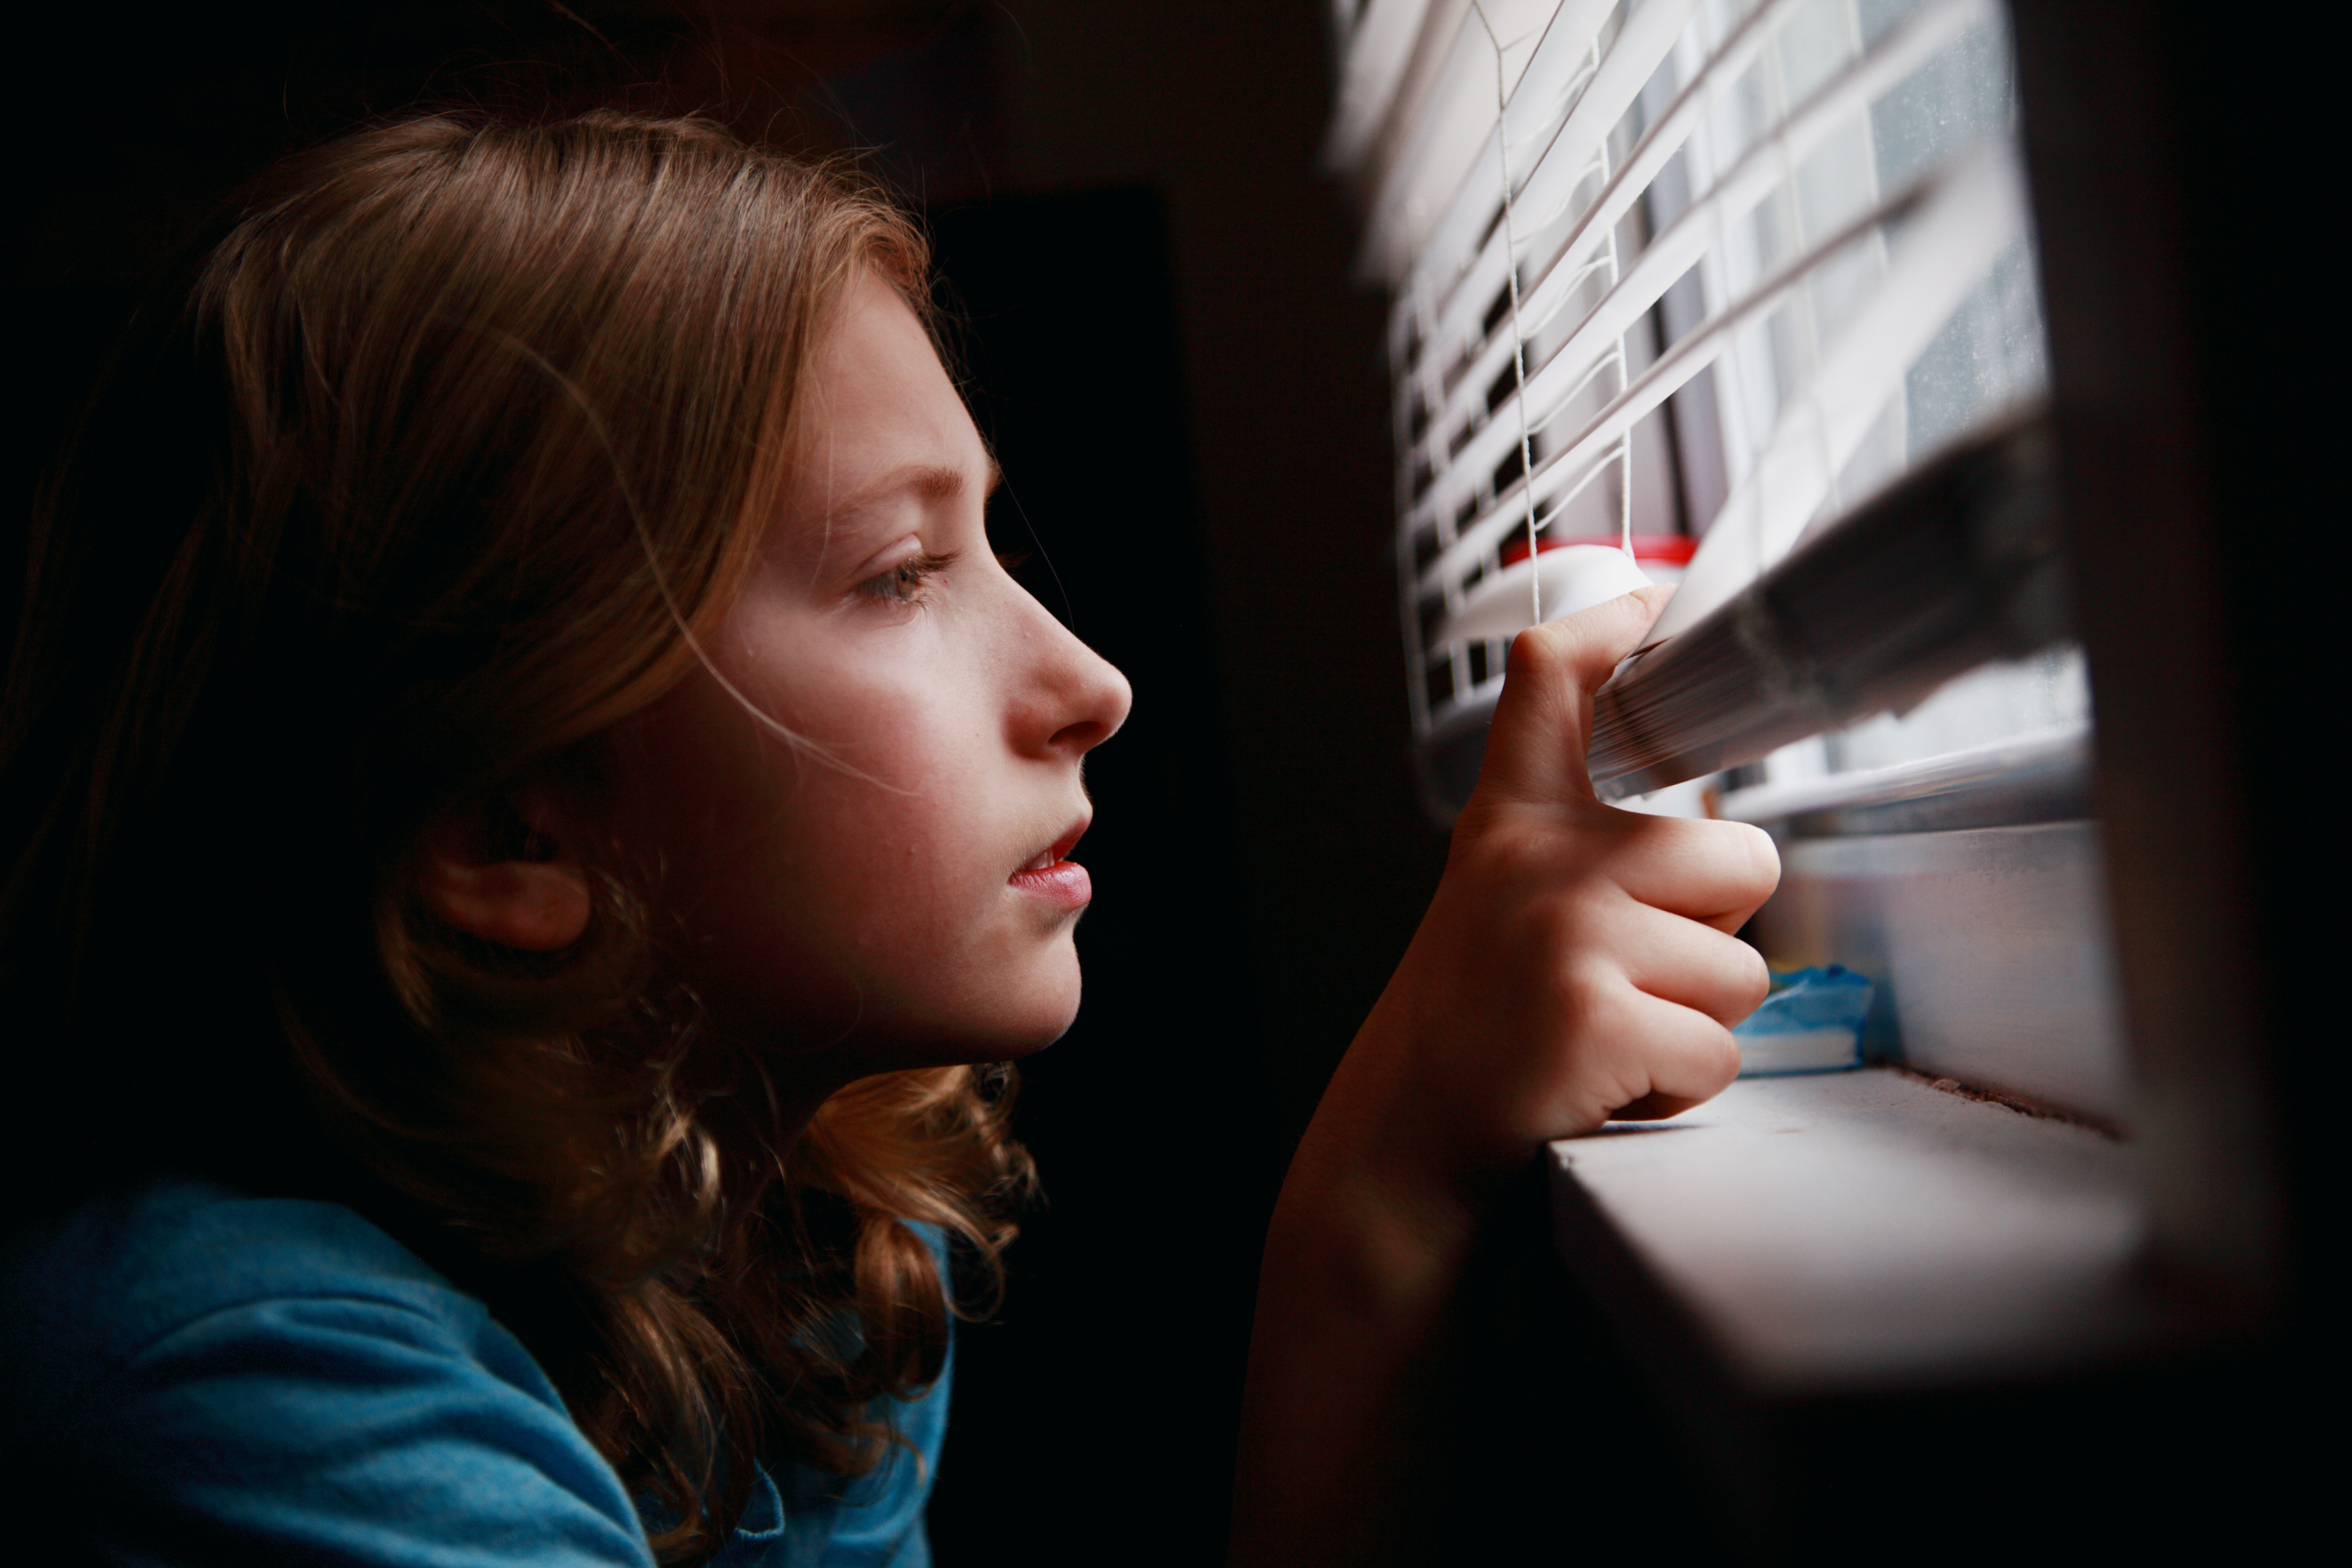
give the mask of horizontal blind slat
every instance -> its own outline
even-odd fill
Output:
[[[1706,203],[1733,206],[1715,219],[1717,230],[1727,228],[1769,195],[1775,184],[1867,103],[1900,83],[1962,29],[1990,14],[1993,0],[1933,0],[1863,58],[1822,86],[1707,191],[1699,192],[1675,222],[1695,220]],[[1573,280],[1691,134],[1716,94],[1751,62],[1769,22],[1803,0],[1778,0],[1759,8],[1716,53],[1656,124],[1649,130],[1583,215],[1541,277],[1523,281],[1522,320],[1532,333],[1545,331],[1573,289]],[[1511,354],[1507,333],[1490,334],[1468,368],[1461,372],[1433,423],[1443,429],[1457,425],[1478,390],[1493,381]],[[1499,245],[1490,241],[1475,273],[1478,282],[1462,289],[1429,337],[1442,344],[1462,330],[1477,298],[1504,287]],[[1538,214],[1519,220],[1523,234],[1557,216]]]
[[[1966,157],[1945,165],[1841,227],[1740,298],[1713,314],[1670,347],[1646,372],[1537,468],[1531,478],[1539,487],[1548,476],[1577,477],[1579,465],[1601,459],[1603,449],[1715,359],[1736,332],[1780,303],[1827,258],[1931,201],[1948,201],[1950,190],[1979,160]],[[1525,478],[1504,489],[1417,577],[1423,593],[1465,572],[1523,516]],[[1413,513],[1415,522],[1433,521],[1434,510],[1424,504]],[[1516,428],[1506,432],[1516,446]]]
[[[1628,210],[1696,123],[1696,114],[1675,114],[1695,101],[1703,110],[1705,87],[1736,74],[1751,62],[1771,20],[1804,0],[1769,0],[1749,16],[1706,64],[1666,116],[1646,134],[1585,212],[1547,272],[1580,265]],[[1483,308],[1479,302],[1505,286],[1506,267],[1519,263],[1499,242],[1499,226],[1480,244],[1454,227],[1451,215],[1448,225],[1433,236],[1414,276],[1426,295],[1441,300],[1429,337],[1440,344],[1458,340]],[[1591,162],[1547,159],[1527,174],[1517,195],[1521,233],[1535,234],[1563,216]],[[1467,258],[1458,260],[1442,249],[1448,239],[1458,241]],[[1454,280],[1441,284],[1436,280],[1449,266],[1457,269]]]
[[[1523,116],[1506,115],[1488,134],[1463,184],[1438,222],[1406,254],[1391,259],[1390,277],[1431,300],[1450,293],[1456,279],[1439,276],[1432,269],[1455,256],[1466,263],[1502,201],[1498,153],[1502,130],[1511,132],[1518,200],[1528,200],[1528,187],[1541,169],[1580,171],[1590,163],[1664,58],[1696,9],[1699,0],[1648,0],[1633,13],[1548,137],[1537,139],[1557,108],[1550,102],[1567,90],[1612,6],[1605,0],[1570,0],[1556,17],[1512,102],[1528,98],[1531,110]],[[1377,208],[1373,231],[1376,241],[1393,215]],[[1547,199],[1540,185],[1532,197],[1538,206]]]
[[[1964,159],[1897,240],[1885,280],[1842,334],[1799,396],[1790,399],[1756,463],[1700,544],[1673,604],[1651,631],[1652,644],[1676,634],[1738,593],[1787,553],[1909,368],[2006,246],[2023,230],[2025,198],[2021,174],[2010,145],[1998,142]]]
[[[1362,270],[1371,277],[1394,284],[1453,190],[1463,182],[1481,177],[1481,145],[1491,154],[1496,115],[1496,54],[1477,7],[1465,9],[1432,94],[1399,155],[1378,174],[1371,225],[1368,230]],[[1517,97],[1528,69],[1545,55],[1547,35],[1531,45],[1531,53],[1517,74],[1507,72],[1504,86]],[[1494,17],[1504,0],[1482,0],[1490,18],[1507,28],[1523,8],[1515,3],[1502,17]],[[1568,0],[1579,9],[1591,5],[1593,0]]]
[[[1540,427],[1552,414],[1546,402],[1570,396],[1628,328],[1733,226],[1775,193],[1795,167],[1877,96],[1898,84],[1960,29],[1987,12],[1983,0],[1945,0],[1925,7],[1919,16],[1846,71],[1828,82],[1685,208],[1651,243],[1568,342],[1542,366],[1529,367],[1529,424]],[[1575,271],[1607,236],[1608,224],[1594,222],[1579,229],[1584,255],[1564,258],[1523,296],[1521,318],[1529,336],[1548,331],[1575,291]],[[1514,349],[1508,333],[1496,333],[1431,417],[1431,440],[1441,444],[1470,416],[1482,390],[1504,371]],[[1502,447],[1516,443],[1515,424],[1509,442],[1478,439],[1432,468],[1442,476],[1454,469],[1451,487],[1442,479],[1420,511],[1426,516],[1458,506],[1465,476],[1474,489],[1479,473],[1502,460]],[[1505,423],[1506,409],[1497,408],[1486,429]],[[1640,193],[1626,195],[1617,216]]]
[[[1688,529],[1705,535],[1651,644],[1700,621],[1770,567],[1814,521],[2036,384],[2039,321],[2031,279],[2011,254],[2026,235],[2001,11],[1995,0],[1909,0],[1893,8],[1844,0],[1368,0],[1342,3],[1340,94],[1325,156],[1351,169],[1369,216],[1360,269],[1391,287],[1398,446],[1398,583],[1414,725],[1434,803],[1500,680],[1499,643],[1553,603],[1530,592],[1550,542],[1506,564],[1504,547],[1524,529],[1587,540],[1604,531]],[[1711,371],[1705,395],[1662,416],[1666,401]],[[1692,461],[1711,518],[1688,517]]]

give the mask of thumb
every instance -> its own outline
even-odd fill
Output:
[[[1504,684],[1490,728],[1476,794],[1488,799],[1559,801],[1594,794],[1585,762],[1591,738],[1593,694],[1640,644],[1675,591],[1671,585],[1654,585],[1518,633],[1510,648]]]

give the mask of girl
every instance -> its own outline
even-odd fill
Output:
[[[1120,726],[1128,687],[1018,588],[986,550],[982,509],[994,470],[928,335],[922,239],[877,195],[699,123],[599,114],[548,125],[430,118],[373,129],[291,161],[260,182],[127,351],[35,517],[24,618],[0,701],[0,783],[12,844],[0,900],[0,972],[27,1108],[70,1112],[75,1139],[11,1148],[26,1207],[2,1261],[7,1470],[104,1561],[924,1563],[921,1510],[945,1416],[953,1314],[984,1307],[1030,1165],[1005,1131],[1011,1061],[1061,1035],[1077,1006],[1084,756]],[[1748,828],[1628,816],[1596,803],[1580,771],[1591,689],[1638,641],[1662,599],[1645,593],[1520,637],[1484,778],[1428,920],[1331,1086],[1286,1180],[1265,1258],[1236,1495],[1237,1562],[1361,1561],[1385,1549],[1400,1404],[1485,1205],[1544,1139],[1696,1103],[1737,1068],[1727,1027],[1764,994],[1761,961],[1728,935],[1772,886],[1769,842]]]

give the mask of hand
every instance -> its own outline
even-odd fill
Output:
[[[1439,1442],[1416,1403],[1414,1378],[1436,1363],[1446,1307],[1490,1200],[1547,1140],[1590,1131],[1612,1116],[1668,1116],[1720,1091],[1738,1069],[1729,1026],[1761,1001],[1769,983],[1762,959],[1731,934],[1777,884],[1778,858],[1768,837],[1746,825],[1652,817],[1602,805],[1585,771],[1593,693],[1652,625],[1669,591],[1652,588],[1518,635],[1477,788],[1456,826],[1444,879],[1406,955],[1334,1077],[1290,1166],[1264,1255],[1238,1464],[1231,1562],[1241,1568],[1432,1561],[1409,1521]]]
[[[1455,826],[1445,875],[1411,947],[1335,1079],[1326,1105],[1378,1142],[1351,1152],[1459,1192],[1515,1173],[1541,1142],[1591,1131],[1611,1117],[1667,1117],[1713,1096],[1736,1076],[1739,1057],[1728,1029],[1763,1000],[1769,981],[1762,958],[1731,935],[1775,888],[1780,868],[1770,837],[1748,824],[1658,817],[1615,809],[1597,799],[1585,767],[1594,692],[1640,641],[1671,592],[1651,588],[1520,634],[1514,644],[1478,785]]]

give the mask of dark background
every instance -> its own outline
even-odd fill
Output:
[[[1408,727],[1388,548],[1393,500],[1380,299],[1350,281],[1354,221],[1313,160],[1328,113],[1328,7],[1322,0],[959,1],[364,0],[334,7],[257,4],[52,17],[18,76],[38,145],[25,161],[14,302],[22,390],[12,458],[21,496],[61,440],[111,338],[142,291],[236,184],[283,153],[415,104],[592,105],[713,113],[747,134],[800,151],[860,153],[923,215],[938,246],[951,349],[1009,479],[991,524],[1039,596],[1132,678],[1137,700],[1129,728],[1089,763],[1099,816],[1085,848],[1097,899],[1080,932],[1088,996],[1076,1029],[1025,1068],[1018,1126],[1042,1163],[1048,1197],[1013,1251],[1009,1304],[961,1341],[957,1412],[932,1518],[941,1563],[1204,1563],[1219,1556],[1257,1247],[1283,1163],[1324,1079],[1406,942],[1441,866],[1444,842],[1417,815],[1404,763]]]

